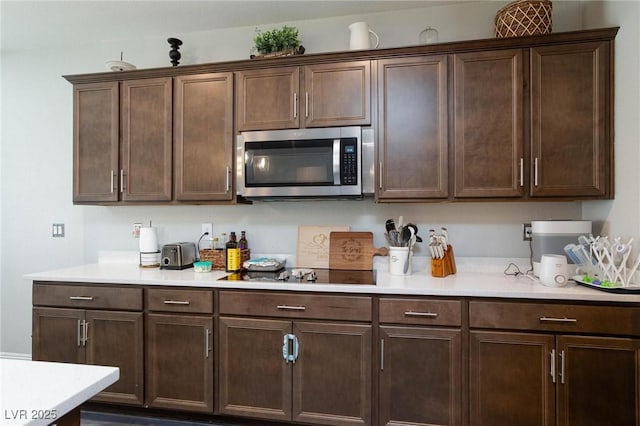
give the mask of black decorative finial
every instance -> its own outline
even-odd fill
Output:
[[[170,59],[173,66],[177,66],[181,57],[181,55],[179,51],[179,46],[183,45],[182,44],[182,41],[176,38],[168,38],[167,40],[171,47],[169,54]]]

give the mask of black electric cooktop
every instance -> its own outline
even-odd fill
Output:
[[[322,269],[294,268],[284,268],[277,271],[244,271],[227,275],[219,280],[236,281],[283,283],[316,284],[342,284],[375,285],[375,271]]]

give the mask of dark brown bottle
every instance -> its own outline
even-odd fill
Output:
[[[241,236],[238,242],[238,248],[242,250],[243,249],[248,249],[248,242],[246,238],[246,233],[245,231],[241,231]]]
[[[231,232],[229,240],[225,245],[226,251],[226,264],[225,264],[227,272],[236,272],[241,270],[241,264],[240,249],[238,248],[238,244],[236,240],[236,236],[235,232]]]

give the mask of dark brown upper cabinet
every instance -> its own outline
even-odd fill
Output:
[[[158,78],[124,81],[121,85],[121,146],[120,192],[122,201],[169,201],[172,197],[172,78]]]
[[[304,127],[322,127],[370,124],[370,78],[370,61],[366,61],[353,61],[325,64],[313,64],[297,67],[285,67],[240,71],[237,76],[236,111],[237,131],[285,129]]]
[[[105,82],[74,85],[73,114],[74,135],[73,142],[73,202],[110,202],[118,200],[119,152],[119,84],[116,80]]]
[[[560,197],[565,196],[605,198],[613,198],[613,162],[612,107],[613,85],[611,74],[613,60],[610,56],[610,42],[600,41],[535,47],[531,50],[531,152],[533,164],[531,182],[531,196],[536,197]]]
[[[179,76],[174,79],[174,171],[175,199],[181,201],[211,201],[215,200],[228,201],[233,199],[232,185],[233,149],[233,73],[213,73],[190,76]]]
[[[415,200],[435,198],[446,198],[448,194],[448,108],[447,85],[447,56],[435,55],[410,58],[387,59],[378,61],[378,119],[379,125],[378,144],[378,185],[377,196],[380,201],[402,199]]]
[[[454,70],[453,94],[455,113],[453,142],[455,159],[455,185],[454,194],[455,198],[474,197],[521,197],[524,192],[523,71],[523,54],[521,49],[502,50],[464,53],[453,55]]]

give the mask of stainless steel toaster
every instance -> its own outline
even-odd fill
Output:
[[[195,244],[191,242],[180,242],[176,243],[166,244],[162,246],[161,257],[161,264],[160,269],[168,269],[179,270],[193,267],[193,263],[197,260],[197,256]]]

